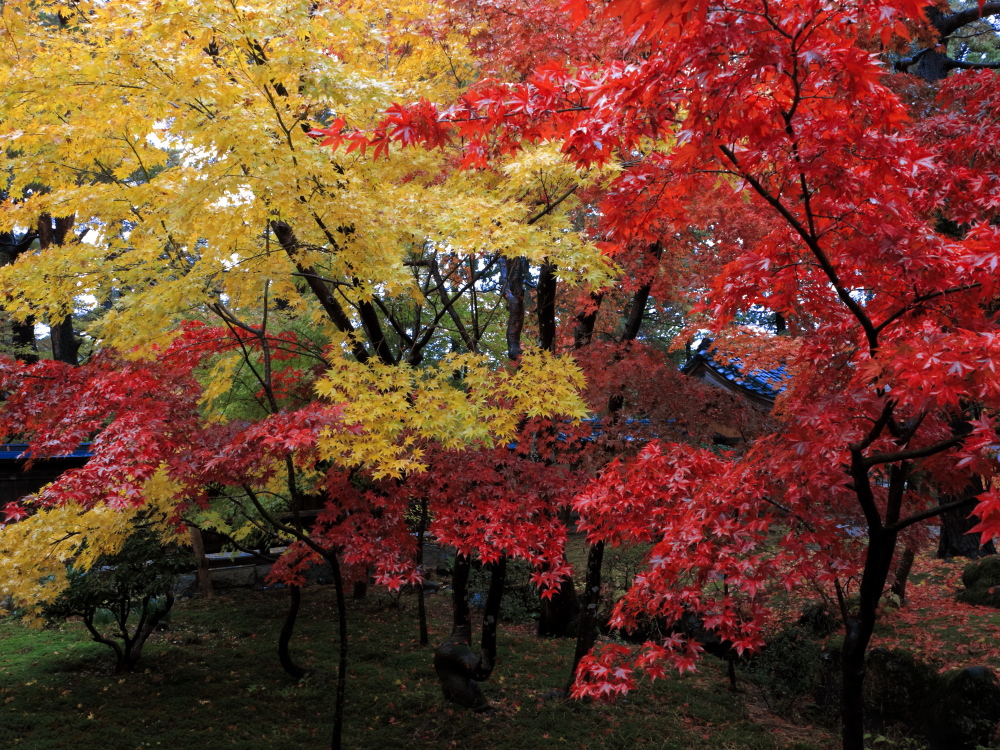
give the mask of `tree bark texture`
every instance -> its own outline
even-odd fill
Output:
[[[577,641],[566,690],[568,694],[576,678],[576,673],[582,658],[592,650],[596,641],[598,622],[598,613],[600,602],[601,574],[605,546],[603,541],[599,541],[591,545],[588,554],[585,589],[582,599],[582,610],[580,615]]]
[[[554,353],[556,349],[556,322],[555,307],[557,288],[556,265],[546,263],[541,266],[537,291],[537,312],[539,331],[539,348]]]
[[[525,313],[524,302],[524,279],[527,265],[527,261],[522,258],[511,259],[503,258],[501,262],[501,272],[504,279],[504,293],[508,314],[506,333],[507,352],[510,360],[515,361],[521,356],[522,350],[521,338],[523,330]]]
[[[470,557],[458,554],[456,558],[452,578],[453,600],[453,627],[450,636],[436,648],[434,656],[434,668],[441,685],[443,695],[447,700],[465,708],[484,711],[488,706],[477,681],[473,677],[479,664],[479,658],[471,647],[471,621],[468,598],[468,582],[471,564]]]
[[[72,315],[71,313],[58,320],[49,320],[51,346],[53,359],[75,366],[78,362],[80,339],[75,335]],[[37,232],[41,249],[64,245],[67,237],[74,223],[75,216],[53,218],[48,214],[42,214],[39,220]],[[72,310],[73,300],[69,300],[68,304]]]
[[[417,542],[417,558],[423,575],[427,575],[424,560],[424,535],[426,531],[428,516],[428,502],[425,496],[421,501],[421,508]],[[419,641],[421,646],[429,645],[429,638],[427,622],[424,586],[421,584],[418,588],[417,595],[418,601]]]
[[[334,721],[331,746],[332,750],[341,750],[344,719],[344,707],[346,695],[346,685],[348,661],[348,628],[344,587],[344,582],[337,553],[331,553],[325,556],[331,567],[334,581],[337,604],[339,643],[339,657],[335,700]]]
[[[278,648],[279,662],[286,673],[296,679],[301,679],[310,674],[312,670],[302,667],[295,663],[290,654],[290,641],[293,634],[301,602],[301,591],[299,586],[289,586],[290,598],[288,611],[279,633]]]
[[[973,506],[971,502],[968,509],[954,510],[942,514],[938,549],[936,555],[938,559],[950,559],[956,557],[963,557],[974,559],[996,554],[996,548],[991,540],[984,545],[980,545],[980,534],[968,532],[979,520],[969,517]],[[964,492],[971,498],[983,491],[977,483],[970,483]],[[944,504],[961,498],[942,497],[940,502]]]
[[[857,614],[846,618],[845,633],[841,662],[843,687],[841,709],[843,750],[864,750],[864,721],[863,688],[866,671],[865,657],[877,619],[877,607],[887,581],[896,544],[897,534],[869,526],[865,565],[861,580]]]
[[[588,345],[591,343],[596,325],[597,316],[604,297],[604,292],[590,292],[589,299],[590,304],[587,309],[580,311],[576,316],[576,324],[574,330],[574,348],[580,348]]]

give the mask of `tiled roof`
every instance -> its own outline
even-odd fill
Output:
[[[7,444],[0,444],[0,460],[9,460],[7,461],[30,458],[25,454],[29,447],[28,444],[16,443],[9,443]],[[93,455],[90,443],[82,443],[74,451],[49,458],[88,458]]]
[[[732,384],[739,386],[772,402],[785,388],[784,383],[788,376],[787,370],[783,365],[769,370],[752,370],[744,373],[740,368],[738,358],[724,364],[718,357],[718,350],[712,347],[711,339],[703,339],[697,350],[682,367],[682,371],[689,373],[699,364],[703,363]]]

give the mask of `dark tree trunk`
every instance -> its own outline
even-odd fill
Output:
[[[29,365],[39,362],[38,350],[34,332],[35,320],[33,316],[28,318],[23,322],[16,322],[12,324],[12,342],[17,354],[17,358]]]
[[[577,643],[572,664],[568,686],[572,687],[580,661],[595,645],[597,634],[597,621],[600,599],[604,545],[603,541],[599,541],[589,548],[586,581],[577,636]],[[638,336],[651,290],[651,282],[642,286],[635,292],[623,333],[621,343],[626,346]],[[608,411],[612,417],[624,407],[624,399],[620,394],[609,398]],[[656,242],[650,249],[651,254],[657,262],[662,252],[662,246]]]
[[[422,573],[426,575],[424,559],[424,535],[426,530],[428,518],[428,502],[426,496],[421,501],[421,509],[417,541],[417,557]],[[422,583],[418,588],[418,612],[420,645],[425,646],[429,644],[424,587]]]
[[[556,333],[556,322],[555,307],[557,287],[556,266],[552,264],[546,263],[541,266],[537,291],[537,311],[539,330],[539,348],[554,353],[556,349],[555,339]]]
[[[592,340],[598,314],[604,296],[603,292],[596,293],[591,292],[589,296],[590,305],[584,310],[580,312],[576,315],[576,325],[574,329],[574,348],[580,348],[589,345]]]
[[[956,557],[963,557],[974,559],[996,554],[996,548],[991,540],[984,545],[980,545],[980,535],[976,533],[968,533],[970,529],[979,522],[977,518],[968,518],[973,506],[970,502],[970,507],[966,509],[951,511],[941,515],[941,521],[939,543],[937,553],[937,559],[950,559]],[[981,486],[966,491],[973,496],[982,492]],[[958,499],[944,497],[940,499],[942,504]]]
[[[505,283],[504,295],[508,313],[508,318],[506,330],[507,355],[512,361],[516,360],[521,356],[522,350],[521,338],[523,330],[525,313],[524,304],[524,279],[527,261],[521,258],[511,259],[503,258],[501,262],[501,270]]]
[[[896,534],[888,532],[881,528],[869,528],[865,565],[859,591],[858,611],[856,615],[845,618],[845,635],[841,660],[843,689],[841,707],[843,749],[848,750],[864,750],[864,720],[863,689],[865,674],[865,656],[876,623],[878,604],[886,585],[896,542]]]
[[[483,617],[480,660],[472,676],[475,681],[483,681],[489,679],[496,664],[497,656],[497,632],[500,616],[500,611],[506,578],[507,557],[502,555],[498,561],[490,566],[491,576]]]
[[[81,343],[80,339],[75,335],[72,316],[68,314],[61,322],[50,324],[50,331],[53,359],[75,366],[79,363],[79,350]]]
[[[907,581],[915,558],[915,550],[911,547],[907,546],[904,550],[903,554],[894,574],[894,581],[892,585],[891,591],[898,599],[901,605],[905,602]]]
[[[576,678],[576,672],[583,657],[590,652],[596,642],[598,621],[598,613],[600,602],[601,574],[604,549],[604,541],[598,541],[589,548],[588,555],[585,590],[582,599],[582,611],[580,616],[577,641],[566,691],[568,694]]]
[[[456,558],[452,577],[453,599],[453,627],[450,636],[436,648],[434,656],[434,667],[445,698],[449,701],[466,708],[483,711],[488,706],[477,681],[473,679],[480,662],[471,645],[471,622],[468,598],[468,581],[471,564],[469,557],[459,554]]]
[[[72,365],[77,365],[80,342],[74,332],[72,313],[59,320],[49,320],[50,337],[53,359]],[[75,216],[53,218],[48,214],[42,214],[39,219],[37,232],[41,249],[64,245],[75,220]],[[72,308],[73,300],[69,300],[68,305]]]
[[[582,608],[572,577],[567,577],[561,582],[559,587],[551,598],[541,598],[541,612],[538,623],[537,634],[541,637],[551,637],[564,638],[577,636],[580,623],[580,616]]]
[[[279,661],[284,671],[296,679],[302,679],[313,671],[298,665],[291,658],[289,646],[296,622],[301,602],[301,591],[299,586],[289,586],[290,598],[289,609],[279,633],[278,650]]]
[[[16,357],[27,364],[35,364],[38,360],[37,345],[34,332],[35,320],[33,316],[23,321],[11,321],[11,344],[14,349]],[[28,232],[18,240],[12,232],[0,232],[0,265],[6,265],[14,263],[20,255],[27,251],[38,237],[37,232]]]
[[[348,630],[344,584],[337,553],[325,555],[331,566],[335,587],[338,615],[339,649],[339,656],[334,714],[334,722],[331,746],[332,750],[341,750],[344,719],[344,709],[346,694],[346,685],[348,661]]]
[[[365,599],[368,591],[368,579],[369,573],[367,569],[363,572],[363,578],[354,582],[353,586],[352,597],[355,600]]]
[[[207,598],[211,598],[215,595],[211,579],[208,561],[205,550],[203,537],[199,528],[190,525],[189,529],[191,541],[197,567],[197,578],[200,593]]]
[[[143,648],[149,637],[163,619],[170,611],[174,602],[173,592],[168,591],[165,595],[165,603],[164,607],[151,614],[149,613],[150,599],[144,600],[142,618],[138,626],[134,637],[127,651],[129,665],[127,671],[132,671],[140,659]]]

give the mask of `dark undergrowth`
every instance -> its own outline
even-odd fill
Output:
[[[0,747],[36,750],[136,750],[140,748],[244,748],[248,750],[294,750],[329,747],[337,644],[332,592],[324,586],[304,590],[303,609],[293,647],[296,659],[316,669],[314,675],[298,683],[280,670],[275,653],[278,628],[285,611],[286,591],[240,592],[210,600],[193,600],[177,604],[168,630],[152,636],[136,674],[114,675],[108,649],[90,642],[81,624],[70,623],[58,629],[31,631],[12,620],[0,621]],[[467,748],[509,750],[544,748],[630,748],[740,750],[787,748],[820,750],[834,745],[831,736],[778,721],[727,688],[722,665],[707,659],[699,674],[642,686],[626,700],[610,706],[545,698],[565,681],[572,642],[535,638],[532,625],[502,630],[499,666],[484,690],[495,710],[481,716],[450,708],[442,699],[431,666],[432,647],[418,646],[415,602],[407,595],[394,607],[388,598],[375,595],[351,605],[351,660],[346,711],[346,748]],[[449,606],[444,595],[430,598],[431,644],[445,635]]]

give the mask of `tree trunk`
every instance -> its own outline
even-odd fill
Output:
[[[434,668],[440,683],[444,697],[449,701],[466,708],[484,711],[488,706],[477,681],[472,678],[481,662],[471,647],[471,622],[468,599],[468,581],[471,564],[469,556],[456,555],[452,579],[453,597],[453,627],[450,636],[436,648],[434,656]]]
[[[339,647],[339,656],[334,715],[334,722],[331,746],[332,750],[341,750],[344,719],[344,709],[346,693],[346,685],[348,661],[348,630],[346,608],[346,599],[344,591],[344,583],[337,553],[325,555],[331,566],[335,587],[338,615]]]
[[[599,310],[604,296],[603,292],[596,293],[591,292],[589,296],[589,303],[588,308],[580,312],[576,316],[576,325],[574,329],[574,348],[580,348],[591,343]]]
[[[907,546],[904,550],[902,557],[899,564],[896,569],[892,586],[891,591],[898,599],[901,605],[905,602],[907,581],[915,558],[915,550],[911,547]]]
[[[38,363],[38,353],[34,330],[35,320],[33,316],[21,322],[11,320],[11,345],[14,351],[14,356],[27,364]],[[14,264],[19,256],[29,249],[37,237],[37,232],[28,232],[19,240],[15,240],[15,235],[10,232],[0,232],[0,265]]]
[[[507,352],[510,360],[517,360],[521,355],[522,351],[521,338],[524,322],[524,279],[527,262],[523,258],[509,259],[504,258],[501,262],[501,270],[505,283],[505,289],[504,293],[508,314],[506,333]]]
[[[537,291],[537,312],[539,331],[539,348],[546,351],[555,352],[556,322],[555,307],[557,288],[556,265],[546,263],[541,266]]]
[[[72,365],[77,365],[80,341],[74,334],[72,312],[59,320],[49,321],[51,347],[53,359]],[[53,218],[48,214],[42,214],[39,219],[38,232],[39,243],[42,250],[52,246],[63,246],[74,223],[75,216]],[[72,310],[73,301],[69,299],[68,304]]]
[[[568,695],[576,678],[576,672],[583,657],[590,652],[596,642],[598,619],[598,611],[600,602],[601,572],[603,560],[604,546],[604,541],[598,541],[589,548],[588,555],[586,581],[580,617],[576,647],[571,667],[570,675],[566,690]]]
[[[421,567],[422,575],[426,575],[424,556],[424,535],[426,531],[428,516],[428,502],[425,496],[421,501],[421,509],[417,542],[417,555],[418,563]],[[425,594],[423,583],[422,582],[417,591],[418,601],[419,641],[421,646],[429,645],[429,638],[426,613]]]
[[[968,509],[950,511],[941,515],[941,521],[939,543],[937,554],[937,559],[950,559],[954,557],[963,557],[974,559],[996,554],[996,549],[992,541],[984,545],[980,545],[980,534],[967,532],[979,521],[975,518],[969,518],[972,506]],[[965,493],[978,494],[982,492],[981,488],[975,487],[973,482]],[[958,498],[944,497],[940,500],[943,504]]]
[[[299,586],[289,586],[290,598],[289,609],[279,633],[278,650],[279,661],[283,669],[291,676],[296,679],[302,679],[313,671],[298,665],[291,658],[289,646],[294,630],[301,601],[301,592]]]
[[[497,658],[497,632],[500,616],[500,609],[505,585],[507,561],[506,556],[501,556],[498,561],[490,566],[491,574],[490,583],[483,617],[480,660],[471,678],[477,681],[483,681],[489,679],[495,666]]]
[[[847,626],[842,655],[842,696],[841,705],[843,750],[864,750],[864,712],[862,691],[865,672],[865,656],[866,642],[863,646],[860,634],[860,623],[851,620]]]
[[[541,612],[538,623],[537,634],[541,637],[554,637],[561,638],[577,636],[580,623],[580,618],[582,607],[572,577],[567,577],[561,582],[559,587],[551,598],[541,598]]]
[[[366,599],[368,588],[369,571],[367,567],[363,574],[363,578],[353,583],[352,599],[356,600]]]
[[[197,567],[197,578],[200,593],[207,598],[213,598],[214,592],[209,567],[204,545],[204,541],[200,530],[192,525],[189,529],[191,541]]]
[[[861,578],[857,616],[845,618],[845,635],[841,661],[843,690],[841,701],[842,735],[844,750],[864,750],[864,720],[863,689],[865,674],[865,656],[877,619],[877,608],[887,580],[896,543],[896,535],[883,529],[869,527],[865,566]]]
[[[171,610],[174,600],[173,592],[168,591],[165,595],[165,606],[161,609],[150,615],[148,611],[150,604],[149,600],[144,601],[142,617],[134,638],[127,652],[128,662],[128,671],[132,671],[140,659],[143,648],[149,637],[163,619]]]

